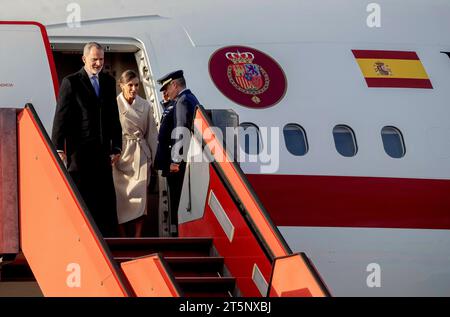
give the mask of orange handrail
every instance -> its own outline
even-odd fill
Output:
[[[126,286],[126,281],[118,266],[113,260],[86,208],[77,190],[70,181],[67,173],[61,163],[31,105],[27,105],[18,117],[19,207],[21,248],[44,295],[49,296],[129,296],[133,294]]]
[[[320,282],[320,278],[314,276],[314,270],[309,267],[310,265],[305,255],[303,254],[293,254],[286,257],[278,258],[274,261],[268,296],[271,297],[321,297],[330,296],[328,291]]]
[[[249,191],[249,187],[238,172],[233,164],[229,154],[216,137],[214,133],[206,133],[211,127],[209,120],[199,106],[194,121],[194,126],[201,135],[204,141],[208,147],[216,162],[220,167],[233,189],[241,203],[242,203],[264,242],[271,252],[274,257],[287,256],[290,252],[283,241],[281,241],[280,236],[275,233],[276,229],[271,223],[269,219],[259,205],[255,196]]]
[[[163,260],[159,254],[155,254],[122,263],[121,266],[137,297],[180,297],[180,292],[177,287],[166,267]]]
[[[269,286],[269,291],[268,296],[330,296],[330,293],[315,269],[310,263],[304,254],[292,254],[292,252],[274,224],[273,223],[248,182],[246,182],[245,177],[239,167],[233,160],[220,140],[216,136],[212,129],[212,125],[202,106],[198,105],[194,122],[195,133],[200,134],[204,144],[208,149],[212,156],[214,161],[236,199],[237,203],[241,205],[241,210],[250,221],[261,242],[272,258],[272,276]]]

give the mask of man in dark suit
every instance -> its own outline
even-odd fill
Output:
[[[162,86],[161,91],[166,90],[168,99],[174,102],[173,109],[166,114],[167,118],[173,117],[173,120],[162,120],[160,128],[160,134],[172,133],[172,130],[176,128],[184,128],[191,130],[195,108],[199,103],[197,99],[190,90],[186,88],[186,82],[184,78],[182,69],[161,77],[158,81]],[[171,211],[171,231],[173,236],[178,236],[178,209],[184,177],[186,167],[187,147],[189,138],[181,136],[177,139],[172,136],[170,143],[170,156],[162,163],[169,172],[167,175],[167,179],[169,187]],[[177,143],[186,145],[177,148]],[[162,146],[166,149],[166,143]]]
[[[62,160],[67,164],[67,168],[97,225],[104,236],[116,236],[117,224],[116,201],[111,167],[120,157],[122,142],[122,137],[116,98],[115,81],[113,77],[101,72],[104,61],[104,50],[98,43],[92,42],[85,45],[82,59],[85,66],[79,71],[66,77],[62,80],[53,124],[52,139]]]

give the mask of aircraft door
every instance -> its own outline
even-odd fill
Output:
[[[56,100],[56,96],[58,85],[52,57],[51,56],[46,30],[43,25],[33,22],[0,22],[0,33],[2,44],[0,51],[0,108],[21,108],[27,103],[33,103],[38,114],[48,134],[51,134],[51,130]]]
[[[148,100],[153,106],[154,114],[156,122],[159,124],[160,119],[162,112],[160,111],[160,107],[155,106],[159,99],[155,95],[156,90],[152,74],[151,73],[149,64],[144,49],[139,49],[135,54],[136,61],[142,85]]]
[[[152,106],[155,125],[151,125],[156,128],[152,133],[158,134],[159,126],[162,113],[162,109],[158,103],[158,99],[156,95],[156,90],[152,74],[150,70],[150,66],[144,49],[140,49],[135,54],[136,61],[141,81],[142,88],[143,88],[148,101]],[[151,181],[157,182],[153,187],[151,183],[151,187],[150,200],[154,194],[158,196],[158,210],[157,214],[158,220],[158,229],[160,237],[166,236],[170,236],[169,204],[167,185],[166,178],[161,176],[159,171],[158,176]],[[152,215],[156,217],[156,214]]]

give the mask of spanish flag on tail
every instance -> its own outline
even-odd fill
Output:
[[[352,50],[367,83],[368,87],[382,87],[405,88],[417,88],[432,89],[433,87],[429,78],[419,58],[415,52],[403,51],[360,50]]]

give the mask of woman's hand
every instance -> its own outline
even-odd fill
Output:
[[[111,161],[111,165],[114,166],[116,162],[120,159],[120,154],[112,154],[111,156],[110,154]]]
[[[173,163],[171,163],[170,168],[170,172],[173,173],[179,172],[179,164]]]

